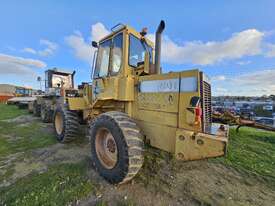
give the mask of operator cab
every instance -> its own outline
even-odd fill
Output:
[[[72,73],[59,70],[58,71],[55,67],[54,69],[50,69],[45,71],[45,93],[49,95],[54,95],[61,96],[61,89],[68,90],[73,89],[74,87],[74,76],[75,72]]]
[[[146,32],[137,32],[130,27],[125,25],[120,24],[112,28],[112,33],[107,36],[98,42],[93,42],[92,45],[98,49],[96,53],[96,57],[94,60],[93,70],[93,74],[92,79],[96,79],[118,75],[125,76],[132,74],[136,75],[140,75],[144,73],[144,70],[146,55],[148,55],[148,60],[152,66],[153,62],[153,43],[149,39],[145,38]]]

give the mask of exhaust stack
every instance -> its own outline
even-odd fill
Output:
[[[162,73],[160,65],[161,57],[161,45],[162,33],[165,27],[165,23],[162,19],[157,29],[155,36],[155,70],[156,74],[160,74]]]

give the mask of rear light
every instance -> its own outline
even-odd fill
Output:
[[[195,124],[200,124],[201,122],[202,111],[201,107],[196,107],[195,110]]]
[[[199,117],[203,116],[202,115],[202,109],[200,107],[196,107],[195,110],[195,115]]]

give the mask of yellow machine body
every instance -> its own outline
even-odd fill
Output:
[[[207,115],[211,115],[211,89],[209,81],[205,75],[197,69],[179,72],[173,72],[162,74],[150,71],[150,67],[154,64],[154,52],[153,43],[138,32],[128,26],[123,26],[106,37],[99,42],[99,46],[108,40],[112,41],[118,34],[123,36],[120,70],[115,74],[112,74],[112,56],[114,47],[110,47],[110,53],[108,70],[108,74],[104,76],[98,77],[93,76],[92,84],[86,84],[84,87],[80,97],[72,97],[67,99],[70,110],[75,110],[82,111],[84,120],[92,120],[102,113],[109,111],[121,111],[126,113],[137,122],[147,142],[152,146],[174,154],[177,159],[186,160],[193,160],[225,155],[228,141],[228,127],[224,125],[213,124],[206,120]],[[146,51],[143,64],[135,67],[130,64],[130,50],[131,46],[130,35],[141,41],[145,41],[152,49],[150,63]],[[200,107],[202,111],[201,118],[197,119],[196,109],[193,104],[195,99],[200,99],[200,103],[196,107]]]

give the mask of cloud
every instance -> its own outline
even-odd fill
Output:
[[[40,42],[40,44],[46,46],[46,48],[42,50],[38,51],[38,54],[41,56],[48,56],[53,55],[56,50],[57,50],[58,46],[56,43],[50,41],[45,39],[41,39]]]
[[[27,47],[23,49],[22,48],[22,52],[30,53],[31,54],[35,54],[33,55],[38,54],[40,56],[41,56],[45,57],[50,56],[54,54],[58,48],[58,44],[53,42],[46,39],[41,39],[40,41],[40,45],[44,46],[45,48],[40,50],[36,50],[32,48],[28,47]]]
[[[228,95],[229,92],[232,96],[233,95],[256,96],[254,95],[260,96],[266,94],[266,95],[275,94],[275,69],[263,69],[265,70],[261,70],[247,73],[230,77],[226,77],[224,78],[228,81],[220,82],[213,82],[212,86],[215,95]],[[222,87],[228,90],[226,91],[228,92],[219,91],[214,88],[220,88],[218,87]]]
[[[46,64],[43,62],[39,60],[25,58],[14,56],[4,54],[0,53],[0,74],[7,74],[26,75],[32,75],[36,73],[31,69],[34,68],[42,68],[46,67]]]
[[[32,59],[20,57],[8,55],[0,53],[0,62],[6,62],[13,63],[21,65],[30,66],[41,68],[47,67],[45,66],[47,65],[43,62],[39,60]]]
[[[86,41],[80,31],[75,31],[72,35],[65,37],[65,41],[74,51],[75,56],[80,59],[89,63],[91,63],[95,49],[91,45],[91,41],[98,41],[105,36],[110,33],[105,27],[102,23],[97,23],[91,26],[91,36]]]
[[[243,65],[247,65],[251,63],[251,61],[241,61],[237,62],[237,64],[242,66]]]
[[[37,52],[33,49],[28,47],[23,49],[22,48],[22,52],[31,53],[32,54],[36,54]]]
[[[65,38],[66,43],[72,48],[73,48],[75,56],[80,59],[87,62],[91,63],[94,50],[85,40],[81,33],[78,31],[73,34]]]
[[[255,29],[250,29],[237,33],[233,34],[229,39],[222,41],[212,41],[206,42],[196,41],[186,42],[182,45],[177,44],[167,36],[164,36],[163,41],[163,52],[162,54],[164,62],[175,64],[179,64],[190,63],[198,65],[209,65],[217,63],[226,60],[235,59],[239,59],[245,56],[250,56],[257,55],[261,53],[261,45],[265,34]]]
[[[275,87],[275,80],[274,82],[275,76],[275,69],[271,69],[267,70],[262,70],[254,72],[250,72],[246,74],[239,75],[233,78],[232,81],[237,84],[242,86],[251,85],[255,86],[256,87],[265,87],[270,85]]]
[[[222,87],[221,87],[215,87],[213,92],[215,95],[216,96],[229,96],[233,94],[227,89]]]
[[[269,35],[268,32],[262,32],[256,29],[248,29],[240,32],[234,33],[227,39],[220,41],[209,41],[205,42],[199,41],[190,41],[181,43],[177,43],[168,36],[164,34],[162,41],[162,61],[166,63],[175,64],[183,64],[187,63],[195,65],[210,65],[229,60],[238,60],[244,57],[249,56],[262,55],[271,57],[275,56],[275,46],[269,44],[269,50],[267,51],[265,47],[264,37]],[[91,63],[94,50],[90,45],[91,40],[97,41],[106,35],[110,33],[102,23],[99,22],[91,26],[91,37],[85,38],[80,31],[76,31],[71,35],[64,38],[66,42],[74,51],[76,57],[84,61]],[[250,61],[239,61],[235,64],[243,65],[250,64]],[[147,37],[154,42],[155,34],[148,34]]]
[[[93,25],[92,24],[91,33],[91,40],[95,41],[99,41],[102,38],[110,33],[110,31],[108,31],[102,23],[99,22],[97,23]]]
[[[217,75],[219,76],[215,76],[210,79],[213,81],[222,81],[226,80],[226,77],[223,75]]]

